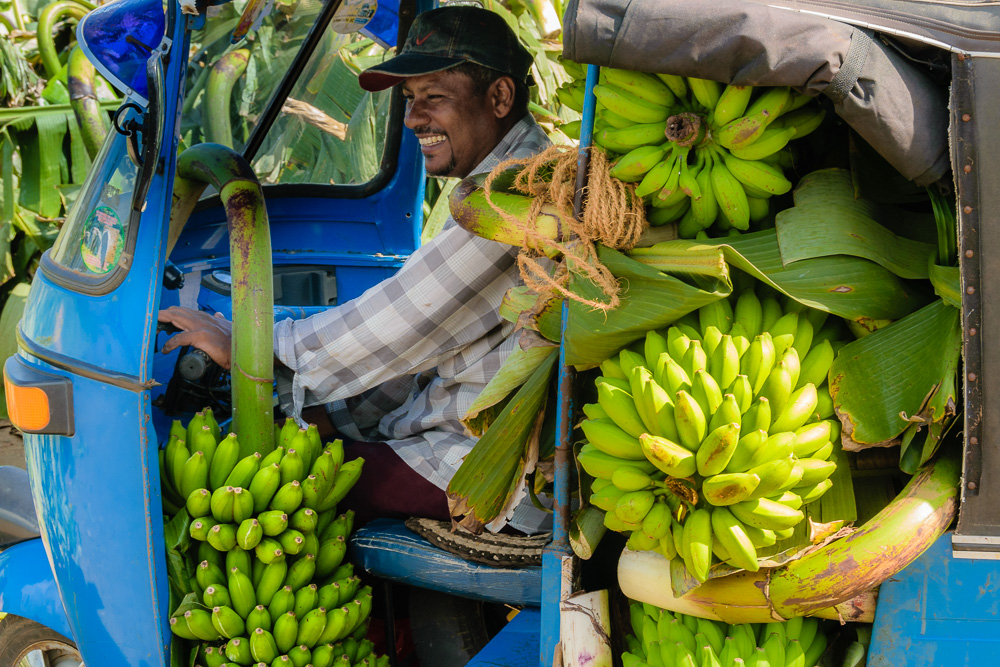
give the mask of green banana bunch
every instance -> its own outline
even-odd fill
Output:
[[[629,602],[629,619],[632,632],[624,638],[628,650],[621,655],[624,667],[639,667],[651,665],[667,665],[679,667],[737,667],[767,665],[771,667],[815,667],[830,643],[824,624],[816,618],[797,617],[781,622],[762,624],[729,624],[670,611],[634,600]]]
[[[713,237],[745,231],[770,216],[768,198],[788,192],[793,187],[782,171],[790,141],[806,136],[820,127],[826,112],[807,96],[792,92],[788,87],[756,88],[752,86],[720,83],[703,79],[602,68],[595,92],[597,115],[594,130],[594,143],[618,158],[611,174],[624,181],[639,183],[635,192],[647,202],[647,219],[652,226],[676,222],[680,238],[694,238],[710,229]],[[582,111],[585,71],[571,66],[567,71],[575,80],[556,91],[559,101]]]
[[[579,423],[586,440],[577,457],[584,471],[593,478],[589,503],[605,513],[605,527],[627,534],[630,550],[656,550],[668,558],[679,558],[697,581],[707,581],[716,562],[751,571],[758,570],[758,551],[788,537],[805,517],[803,507],[819,499],[832,485],[840,434],[839,423],[820,397],[829,395],[827,376],[835,355],[831,329],[823,329],[826,314],[789,301],[786,310],[775,296],[746,289],[732,303],[723,299],[706,306],[664,331],[654,331],[601,364],[602,375],[595,380],[597,401],[582,408],[590,417]]]
[[[181,555],[193,600],[174,611],[169,624],[174,635],[193,643],[204,665],[253,664],[329,667],[333,665],[387,665],[388,657],[375,655],[372,643],[364,639],[372,603],[372,588],[362,586],[350,563],[344,563],[354,515],[351,511],[338,514],[335,507],[359,479],[364,460],[345,461],[342,441],[322,444],[315,426],[303,430],[292,419],[276,429],[276,449],[265,456],[256,453],[241,459],[235,434],[223,435],[210,410],[197,413],[187,427],[175,421],[160,462],[164,507],[174,506],[172,513],[186,512],[191,519],[189,530],[193,545]],[[643,460],[635,462],[653,472],[654,465]]]

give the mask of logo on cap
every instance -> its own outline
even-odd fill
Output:
[[[434,30],[421,37],[416,37],[414,40],[416,45],[419,46],[423,44],[430,36],[434,34],[438,30]]]

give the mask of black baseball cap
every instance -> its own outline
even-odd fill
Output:
[[[447,6],[419,14],[414,20],[402,49],[395,57],[363,71],[358,78],[362,88],[369,91],[383,90],[401,82],[408,77],[443,71],[466,62],[470,62],[496,70],[528,85],[534,84],[528,73],[534,59],[501,16],[491,11],[473,6]]]

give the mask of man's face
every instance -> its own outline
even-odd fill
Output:
[[[485,95],[475,96],[472,79],[463,74],[446,70],[442,72],[410,77],[401,84],[406,102],[405,125],[415,133],[420,143],[427,173],[436,176],[466,177],[484,159],[502,138],[500,119],[506,112],[498,107],[493,84]]]

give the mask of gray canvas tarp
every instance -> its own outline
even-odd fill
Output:
[[[813,96],[823,94],[832,99],[836,113],[903,175],[920,185],[930,185],[946,175],[949,167],[947,91],[920,68],[877,39],[868,31],[834,20],[741,0],[571,0],[565,12],[563,56],[578,62],[638,71],[668,73],[743,85],[766,86],[786,85]]]

